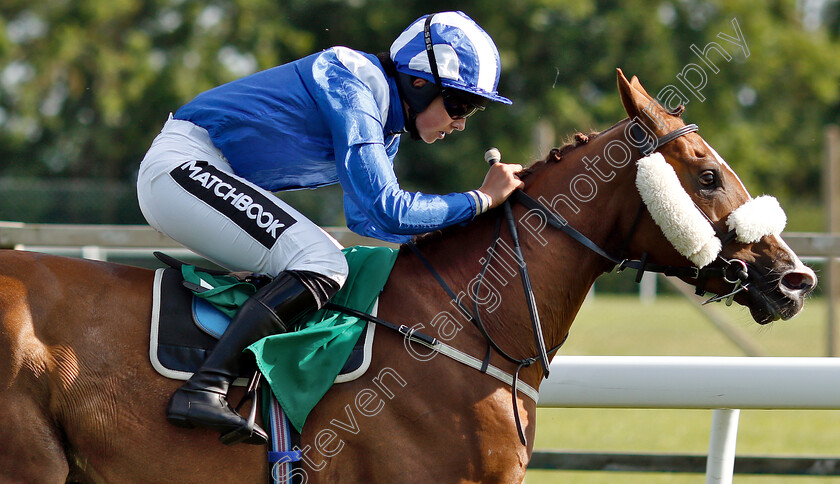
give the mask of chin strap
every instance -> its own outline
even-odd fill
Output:
[[[413,141],[417,141],[421,140],[419,132],[416,125],[417,114],[411,107],[407,107],[406,112],[406,118],[405,129],[408,133]]]

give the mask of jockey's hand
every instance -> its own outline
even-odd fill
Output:
[[[515,189],[524,187],[524,182],[518,178],[515,174],[522,171],[522,166],[518,164],[505,164],[500,162],[491,165],[482,185],[478,190],[490,197],[491,201],[491,208],[499,206],[512,194]]]

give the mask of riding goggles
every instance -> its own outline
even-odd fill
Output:
[[[467,118],[479,111],[483,111],[485,108],[483,105],[470,102],[464,99],[462,95],[457,90],[450,88],[441,88],[441,94],[444,106],[448,115],[454,120],[458,120]]]

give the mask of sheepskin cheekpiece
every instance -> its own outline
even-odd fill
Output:
[[[698,267],[702,268],[715,260],[721,249],[721,243],[710,223],[693,202],[680,183],[677,174],[660,153],[654,153],[637,161],[637,170],[636,185],[641,197],[653,219],[674,248]]]

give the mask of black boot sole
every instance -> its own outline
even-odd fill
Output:
[[[243,443],[253,445],[266,445],[268,440],[267,434],[260,427],[256,426],[249,429],[248,426],[243,426],[226,434],[220,435],[219,440],[226,445],[234,445],[239,443]]]
[[[234,445],[239,443],[243,443],[253,445],[266,445],[268,438],[266,432],[257,426],[250,428],[246,425],[233,430],[225,434],[220,435],[219,440],[226,445]],[[191,429],[197,427],[187,418],[176,416],[167,416],[167,421],[173,425],[182,428]]]
[[[217,430],[221,434],[220,441],[226,445],[233,445],[239,443],[244,443],[254,445],[265,445],[268,439],[267,433],[254,422],[256,406],[253,406],[249,421],[237,427],[219,425],[209,422],[202,418],[194,416],[191,418],[189,414],[179,411],[172,411],[172,402],[167,409],[166,419],[170,424],[181,428],[190,429],[198,427],[207,428],[213,430]],[[172,400],[177,399],[182,396],[177,392],[173,395]],[[182,405],[187,402],[181,402]]]

